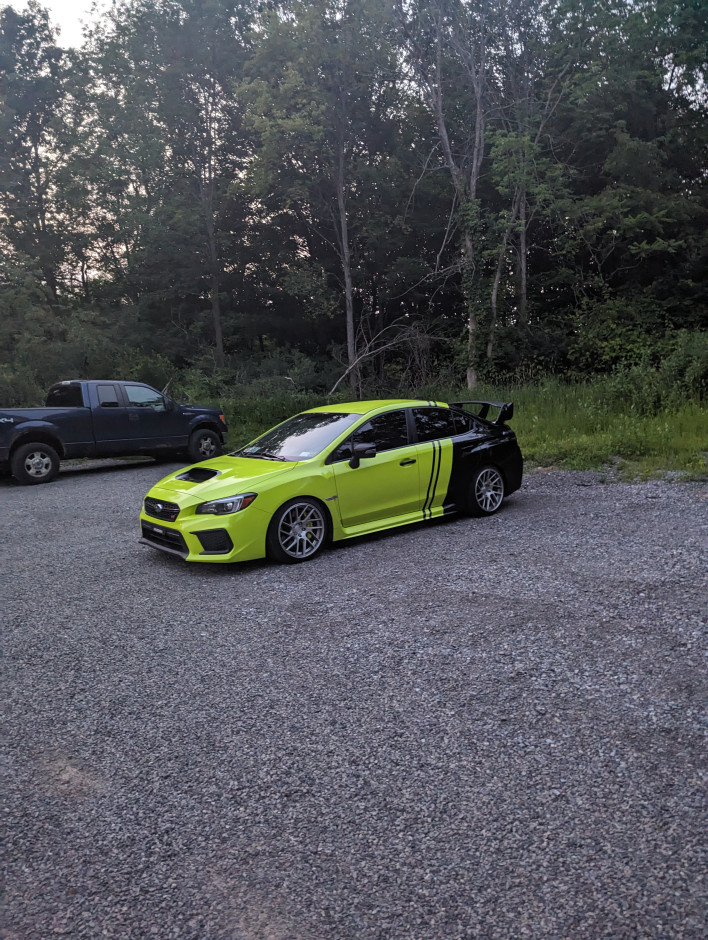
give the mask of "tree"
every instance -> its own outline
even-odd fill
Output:
[[[55,45],[55,33],[50,27],[47,12],[34,0],[30,0],[26,12],[18,13],[11,6],[0,10],[0,222],[2,226],[0,243],[3,253],[36,259],[51,302],[57,304],[60,271],[64,250],[62,223],[55,210],[53,199],[61,137],[61,111],[65,94],[66,75],[63,52]]]
[[[390,184],[390,172],[395,164],[398,91],[394,57],[384,5],[375,0],[319,0],[315,3],[291,3],[286,10],[266,11],[260,25],[261,40],[255,54],[248,83],[240,91],[250,102],[250,125],[258,139],[248,177],[252,193],[271,218],[291,217],[302,254],[311,262],[335,253],[343,300],[347,357],[352,388],[361,390],[357,331],[366,328],[366,274],[362,258],[366,253],[367,235],[375,224],[382,193]],[[374,316],[375,302],[370,302],[368,311]]]
[[[222,298],[225,273],[225,244],[235,253],[236,240],[228,225],[235,220],[227,187],[240,170],[244,152],[240,137],[240,110],[232,92],[244,64],[248,10],[235,0],[130,0],[113,8],[108,21],[93,30],[87,50],[87,69],[90,80],[92,112],[78,129],[77,168],[83,165],[86,194],[91,204],[89,220],[101,246],[100,265],[114,282],[120,282],[133,303],[148,303],[171,316],[175,307],[189,306],[191,319],[200,312],[201,296],[209,297],[215,365],[221,368],[225,362]]]

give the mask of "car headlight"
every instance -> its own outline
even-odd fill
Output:
[[[249,506],[256,498],[257,494],[253,493],[247,493],[219,499],[201,504],[196,508],[196,514],[209,514],[222,515],[235,513]]]

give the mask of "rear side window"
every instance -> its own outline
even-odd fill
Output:
[[[103,407],[118,407],[119,403],[116,388],[112,385],[99,385],[97,388],[97,392],[99,404]]]
[[[46,407],[83,407],[83,397],[80,385],[75,384],[73,385],[58,385],[50,389],[47,396],[46,403]]]
[[[480,429],[479,423],[474,416],[467,412],[460,410],[450,410],[454,420],[456,433],[459,434]]]
[[[430,407],[432,408],[417,408],[413,410],[418,442],[424,442],[452,436],[456,433],[455,422],[449,409]]]

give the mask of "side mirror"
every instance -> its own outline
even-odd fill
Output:
[[[349,464],[350,468],[355,469],[359,467],[361,458],[372,458],[376,456],[376,445],[365,443],[355,443],[353,446],[352,455]]]

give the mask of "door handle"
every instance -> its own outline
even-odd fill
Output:
[[[400,462],[400,466],[405,466],[412,465],[416,463],[416,460],[412,458],[407,458],[409,459],[405,459]]]

